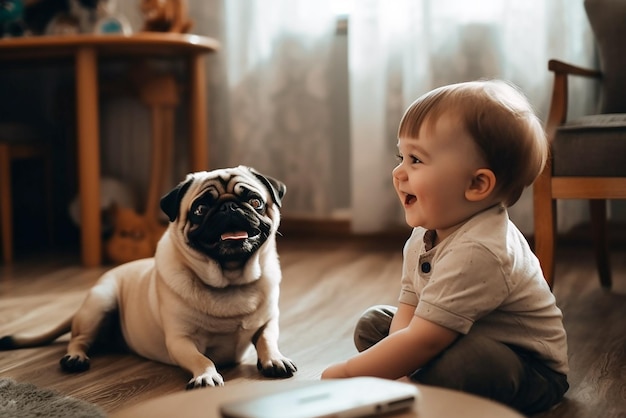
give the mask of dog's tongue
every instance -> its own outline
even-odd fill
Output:
[[[227,232],[222,234],[221,236],[221,240],[234,240],[247,239],[249,234],[245,231],[235,231],[233,232]]]

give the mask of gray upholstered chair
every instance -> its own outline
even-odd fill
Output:
[[[548,284],[552,286],[554,278],[554,257],[556,237],[556,199],[587,199],[590,203],[592,238],[600,281],[603,287],[611,288],[611,274],[607,236],[607,218],[606,199],[626,199],[626,41],[626,0],[584,0],[585,9],[595,37],[600,60],[600,70],[585,69],[555,60],[549,61],[548,67],[555,77],[550,110],[545,130],[551,143],[551,157],[548,165],[534,184],[535,252],[541,263]],[[585,116],[575,120],[567,120],[568,76],[581,76],[594,79],[599,83],[600,97],[597,114]]]

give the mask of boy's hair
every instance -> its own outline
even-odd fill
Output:
[[[549,153],[549,145],[542,125],[525,96],[515,86],[499,80],[467,82],[449,85],[438,88],[418,98],[406,111],[400,123],[398,134],[398,138],[417,138],[421,127],[426,119],[431,125],[444,113],[459,116],[461,123],[477,144],[490,169],[494,172],[496,179],[495,192],[506,206],[511,206],[519,199],[525,187],[530,186],[544,168]]]

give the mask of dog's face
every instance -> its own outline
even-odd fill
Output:
[[[187,246],[193,251],[217,261],[224,270],[235,270],[242,269],[250,258],[269,238],[274,236],[279,223],[279,207],[286,188],[282,182],[261,174],[248,167],[241,166],[233,168],[223,169],[189,174],[185,180],[161,199],[161,208],[168,215],[170,222],[175,223],[176,234],[182,233]]]

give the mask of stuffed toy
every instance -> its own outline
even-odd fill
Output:
[[[139,259],[153,257],[155,252],[157,243],[165,231],[166,227],[156,222],[152,222],[145,216],[137,213],[134,209],[113,205],[110,209],[113,222],[113,233],[106,241],[104,246],[105,256],[109,262],[120,264]]]
[[[187,18],[188,10],[187,5],[185,0],[141,0],[141,9],[144,14],[145,20],[143,30],[146,31],[184,33],[188,32],[192,25],[191,21]]]

